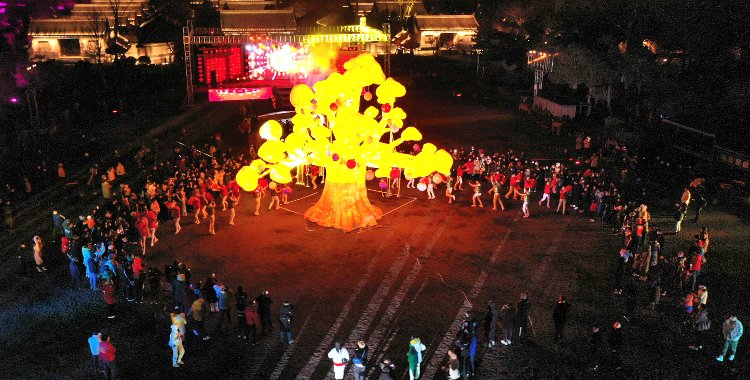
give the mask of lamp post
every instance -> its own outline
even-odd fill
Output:
[[[29,72],[28,78],[29,80],[29,85],[26,90],[26,96],[27,106],[29,110],[29,117],[31,126],[35,128],[39,128],[40,126],[39,105],[38,107],[36,80],[35,76],[36,72],[36,64],[33,64],[25,69]]]

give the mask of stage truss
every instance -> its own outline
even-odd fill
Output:
[[[195,28],[193,22],[189,19],[187,26],[183,28],[183,40],[185,57],[186,79],[186,105],[190,106],[194,104],[194,71],[196,47],[201,46],[238,46],[244,48],[250,46],[254,49],[264,43],[273,43],[282,46],[293,46],[297,49],[304,49],[304,47],[320,43],[337,44],[351,43],[349,44],[383,43],[384,63],[383,69],[386,73],[390,73],[390,29],[389,24],[383,31],[363,25],[351,25],[332,27],[306,28],[298,28],[295,33],[274,33],[247,35],[221,35],[221,30],[217,28]],[[205,82],[209,78],[204,78]]]

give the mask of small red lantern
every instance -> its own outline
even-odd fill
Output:
[[[333,161],[338,161],[339,159],[339,155],[335,153],[331,156],[331,157]]]
[[[339,107],[337,103],[333,102],[335,103],[331,103],[329,107],[330,107],[331,111],[337,111],[338,107]]]
[[[400,171],[401,170],[393,168],[390,173],[390,177],[391,179],[395,179],[399,177],[400,175]]]
[[[356,161],[353,159],[349,159],[346,164],[349,169],[352,169],[356,167]]]
[[[391,111],[391,105],[387,103],[386,103],[381,106],[381,110],[385,113],[387,113]]]

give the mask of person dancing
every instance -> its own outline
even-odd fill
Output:
[[[498,203],[504,212],[505,208],[501,198],[501,184],[496,176],[492,176],[491,181],[492,188],[490,189],[489,193],[493,194],[493,206],[492,210],[497,210]]]
[[[476,207],[478,202],[479,206],[479,207],[483,207],[483,204],[481,198],[482,193],[481,190],[481,185],[480,181],[469,181],[469,185],[471,186],[474,191],[474,194],[472,198],[472,207]]]
[[[457,199],[453,193],[453,188],[452,184],[453,178],[449,176],[448,176],[446,180],[446,186],[447,184],[445,195],[448,199],[448,203],[451,204]]]

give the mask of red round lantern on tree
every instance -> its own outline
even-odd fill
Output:
[[[335,103],[331,103],[329,107],[330,107],[331,111],[337,111],[338,107],[339,107],[337,103],[333,102]]]
[[[385,113],[387,113],[391,111],[391,105],[387,103],[386,103],[381,106],[381,110]]]
[[[349,159],[346,164],[349,169],[352,169],[356,167],[356,161],[353,159]]]
[[[335,153],[331,156],[331,157],[333,161],[338,161],[339,159],[339,155]]]
[[[391,179],[395,179],[399,177],[400,175],[400,171],[401,170],[393,168],[390,173],[390,177]]]

